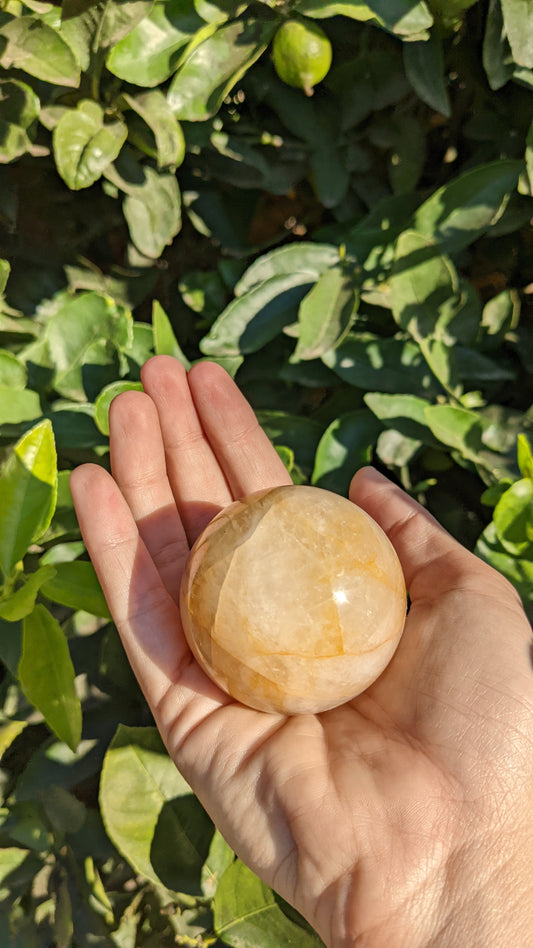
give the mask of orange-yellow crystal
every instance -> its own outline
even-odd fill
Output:
[[[287,486],[260,491],[230,505],[212,520],[192,548],[181,587],[180,606],[185,634],[192,652],[203,669],[219,686],[237,700],[259,710],[287,713],[317,713],[338,706],[362,692],[379,676],[389,662],[401,638],[406,612],[406,588],[399,560],[387,536],[369,515],[345,498],[317,487]]]

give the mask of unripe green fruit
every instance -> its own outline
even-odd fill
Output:
[[[314,86],[325,78],[331,65],[332,57],[331,43],[323,30],[311,21],[306,22],[300,19],[285,20],[278,30],[273,40],[272,56],[275,69],[280,79],[290,86],[304,90],[307,95],[311,95]]]

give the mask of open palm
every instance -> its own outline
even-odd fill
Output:
[[[143,369],[144,392],[129,392],[116,399],[111,408],[111,458],[113,477],[93,464],[76,469],[71,482],[81,529],[130,660],[171,756],[235,851],[258,874],[309,919],[329,946],[487,945],[498,921],[494,911],[480,911],[477,939],[461,940],[456,930],[466,910],[465,887],[483,897],[496,870],[503,884],[513,854],[527,866],[533,854],[529,825],[533,795],[533,676],[529,654],[531,631],[516,594],[503,578],[463,549],[403,492],[370,468],[357,473],[349,495],[388,532],[402,563],[412,601],[403,638],[389,668],[367,692],[340,708],[318,715],[284,716],[252,711],[223,694],[198,668],[183,638],[177,603],[180,580],[191,543],[215,513],[236,498],[264,487],[291,483],[288,474],[236,386],[219,366],[201,362],[187,374],[180,364],[163,355],[150,360]],[[516,865],[511,880],[515,899],[525,899],[527,884],[516,886]],[[507,893],[501,907],[510,910]]]

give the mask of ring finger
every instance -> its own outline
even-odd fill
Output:
[[[180,578],[189,549],[186,534],[177,510],[166,470],[164,448],[156,408],[150,398],[142,392],[133,391],[122,394],[113,401],[110,412],[110,449],[112,474],[131,510],[142,538],[159,571],[162,581],[173,599],[177,599]]]
[[[205,434],[194,404],[189,387],[187,374],[183,366],[173,358],[166,356],[155,356],[146,363],[141,373],[144,389],[156,405],[165,449],[168,477],[188,538],[191,543],[217,512],[231,502],[233,498],[229,485]]]

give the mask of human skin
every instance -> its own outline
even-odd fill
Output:
[[[110,414],[111,475],[98,465],[83,465],[72,473],[71,486],[82,533],[130,661],[169,753],[224,836],[243,861],[306,917],[330,948],[490,948],[531,946],[533,908],[533,705],[532,632],[515,589],[498,573],[460,546],[421,506],[371,467],[356,473],[349,496],[386,531],[402,562],[411,602],[402,641],[386,671],[365,693],[344,705],[319,715],[285,716],[254,711],[235,702],[210,682],[193,659],[182,634],[178,604],[179,584],[190,546],[214,514],[233,500],[258,489],[290,483],[289,476],[241,393],[223,369],[213,363],[199,363],[188,372],[172,358],[158,355],[142,367],[143,392],[126,392],[113,401]]]

